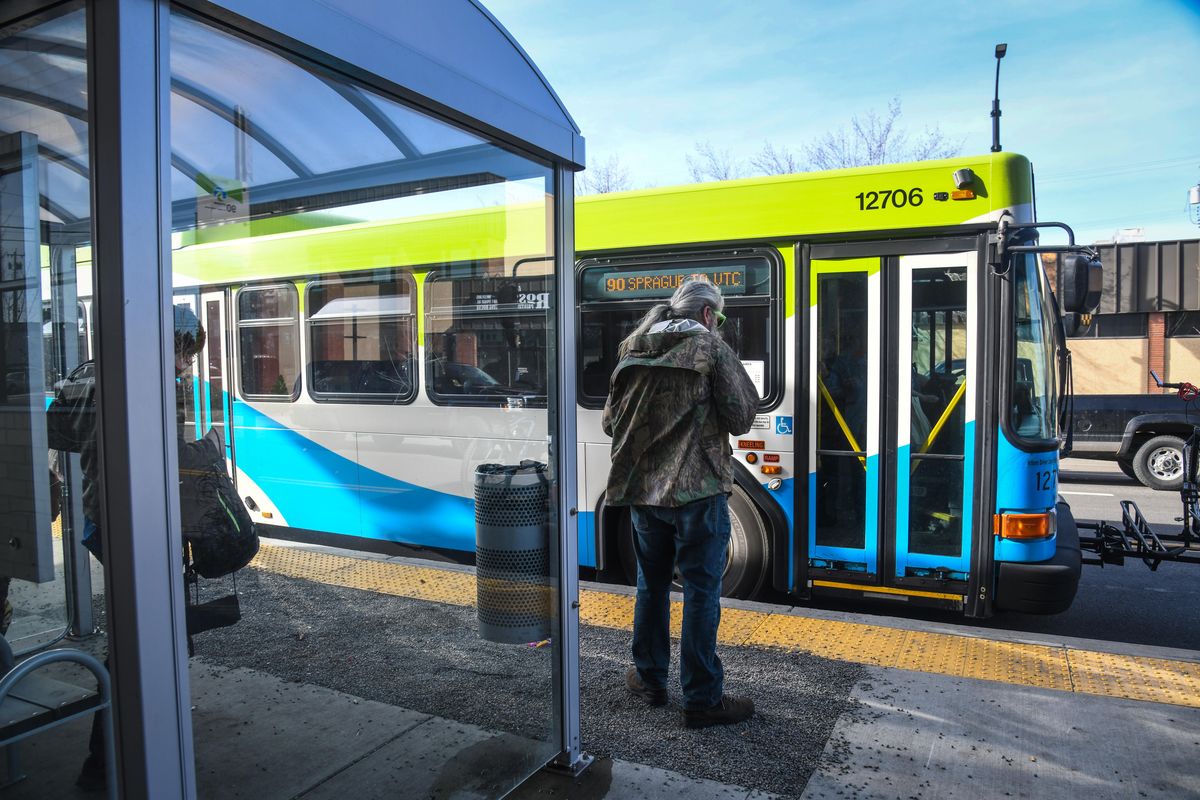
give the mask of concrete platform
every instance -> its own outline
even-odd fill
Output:
[[[679,695],[673,682],[670,706],[651,710],[630,698],[621,681],[628,658],[629,592],[587,585],[581,643],[582,734],[584,746],[604,756],[579,779],[535,770],[550,759],[548,649],[496,648],[476,636],[470,571],[304,550],[280,553],[265,549],[271,564],[244,571],[238,583],[246,615],[236,626],[204,634],[191,665],[197,780],[200,798],[516,798],[520,800],[841,798],[1193,798],[1200,783],[1200,652],[1010,632],[739,602],[726,603],[721,648],[729,690],[756,698],[759,716],[738,726],[692,731],[679,725]],[[36,737],[23,747],[29,780],[2,793],[5,799],[85,797],[72,784],[86,750],[88,722]]]
[[[840,719],[826,747],[824,762],[811,777],[803,794],[804,800],[898,798],[1052,798],[1085,797],[1089,800],[1124,800],[1128,798],[1195,798],[1200,788],[1200,710],[1190,708],[889,669],[868,668],[869,675],[856,686],[853,695],[862,704],[861,710]]]
[[[191,676],[193,691],[197,789],[199,798],[270,800],[329,800],[350,797],[360,800],[415,798],[472,800],[505,796],[555,754],[548,744],[347,695],[324,688],[284,681],[249,669],[227,669],[193,661]],[[508,796],[527,799],[548,797],[627,798],[631,800],[676,800],[681,796],[702,800],[770,800],[774,795],[689,777],[670,770],[605,759],[579,779],[548,773],[540,774]],[[77,789],[73,783],[86,753],[90,721],[83,720],[39,735],[20,744],[21,765],[28,778],[2,792],[5,800],[88,799],[99,795]]]

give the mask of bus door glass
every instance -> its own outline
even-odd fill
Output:
[[[193,441],[203,436],[207,429],[205,423],[207,416],[203,401],[203,386],[201,372],[204,354],[199,354],[188,367],[176,375],[176,413],[180,435],[184,441]],[[201,295],[197,292],[176,292],[172,301],[175,307],[185,307],[196,315],[203,322]]]
[[[969,567],[974,446],[974,408],[976,255],[973,251],[948,254],[812,259],[809,272],[808,473],[808,565],[815,584],[837,586],[838,582],[920,590],[924,584],[966,579]]]
[[[203,432],[207,432],[208,427],[214,428],[220,433],[226,448],[226,457],[232,459],[232,442],[226,422],[230,415],[231,388],[226,380],[228,362],[226,321],[226,296],[224,291],[209,291],[202,294],[200,320],[206,332],[205,348],[198,356],[194,368],[201,377],[203,392],[201,401],[207,424]]]
[[[880,258],[812,260],[810,275],[810,351],[808,385],[809,463],[809,556],[814,566],[833,570],[875,574],[878,568],[879,405],[881,365],[880,308]]]
[[[939,577],[964,580],[968,571],[974,447],[974,414],[976,258],[974,252],[899,257],[897,277],[898,310],[895,333],[898,345],[896,431],[896,474],[895,578]]]
[[[173,301],[176,306],[185,306],[194,313],[205,331],[205,345],[190,364],[178,378],[178,411],[184,440],[192,440],[203,437],[210,428],[217,428],[228,450],[230,444],[226,429],[228,401],[225,384],[225,338],[224,317],[225,299],[222,291],[210,291],[201,293],[176,294]]]

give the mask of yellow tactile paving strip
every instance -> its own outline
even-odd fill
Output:
[[[1055,646],[998,641],[969,636],[916,631],[777,613],[725,608],[717,638],[725,645],[772,648],[871,665],[1182,706],[1200,707],[1200,663],[1105,653]],[[388,561],[374,561],[264,543],[252,566],[281,575],[427,601],[468,606],[477,600],[474,574]],[[580,590],[580,620],[584,625],[626,630],[632,627],[634,598],[630,595]],[[678,637],[683,605],[672,603],[672,634]]]

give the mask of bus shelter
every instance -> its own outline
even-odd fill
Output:
[[[111,682],[117,785],[121,797],[450,795],[501,796],[546,764],[580,769],[575,508],[574,372],[573,173],[583,167],[583,137],[560,100],[518,43],[476,0],[177,0],[13,0],[0,9],[0,324],[5,533],[0,572],[13,620],[3,623],[18,663],[52,647],[85,652],[106,663]],[[544,622],[528,644],[480,636],[465,588],[470,568],[426,569],[414,555],[471,565],[472,479],[478,466],[545,463],[544,563],[535,570]],[[179,494],[196,442],[212,432],[261,537],[257,559],[229,576],[195,577],[184,532],[195,527]],[[90,716],[22,741],[26,777],[9,789],[14,797],[69,796],[89,749]],[[95,428],[82,446],[59,449],[46,412],[73,398],[90,399]],[[95,679],[55,663],[45,677],[90,694]],[[422,589],[396,592],[396,574]]]

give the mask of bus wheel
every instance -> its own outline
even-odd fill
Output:
[[[1183,460],[1182,456],[1183,440],[1176,436],[1163,435],[1152,438],[1143,444],[1134,457],[1133,466],[1136,478],[1145,485],[1155,490],[1178,490],[1182,484],[1183,472]]]
[[[752,598],[761,588],[767,575],[769,547],[766,524],[755,505],[741,488],[735,485],[729,500],[731,527],[730,545],[726,569],[724,573],[722,595],[735,598]]]
[[[730,541],[722,582],[722,596],[737,598],[751,598],[757,593],[765,581],[769,559],[767,557],[769,547],[766,526],[760,513],[743,490],[735,486],[729,502],[731,528]],[[630,584],[636,584],[637,570],[633,539],[633,528],[630,513],[623,513],[621,519],[618,543],[619,556],[623,573]],[[677,575],[673,590],[683,591]]]

